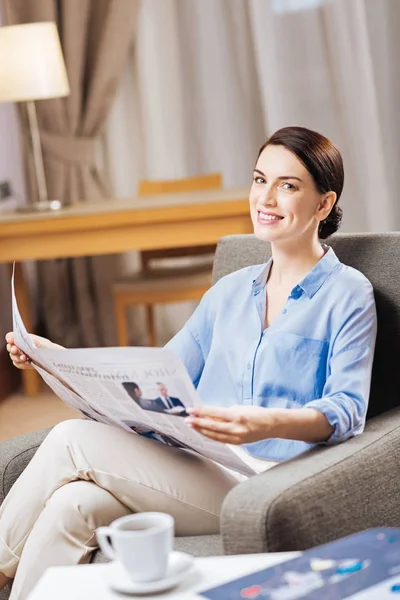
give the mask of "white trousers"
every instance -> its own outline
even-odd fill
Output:
[[[0,572],[14,579],[10,600],[24,600],[48,566],[67,565],[89,562],[91,552],[98,547],[95,535],[95,529],[131,512],[154,511],[168,512],[176,519],[176,535],[216,534],[219,530],[219,515],[222,502],[230,489],[243,479],[210,461],[188,452],[127,432],[115,427],[91,421],[78,419],[62,422],[53,428],[25,470],[17,480],[0,508]]]

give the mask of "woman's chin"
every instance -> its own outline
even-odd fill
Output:
[[[276,230],[273,226],[260,226],[259,224],[255,224],[254,229],[254,235],[261,241],[268,242],[272,242],[279,241],[285,238],[284,232]]]

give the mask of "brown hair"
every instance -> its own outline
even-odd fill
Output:
[[[278,145],[284,147],[294,154],[300,160],[312,177],[318,191],[323,194],[333,190],[337,196],[336,201],[329,214],[319,225],[318,234],[323,240],[338,230],[342,219],[342,210],[338,205],[338,201],[342,192],[344,181],[344,173],[342,157],[336,146],[327,138],[316,132],[303,127],[292,126],[280,129],[271,136],[260,149],[257,159],[266,147],[270,145]]]

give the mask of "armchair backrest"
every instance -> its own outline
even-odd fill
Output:
[[[370,401],[367,418],[373,417],[399,405],[400,401],[400,233],[336,234],[327,240],[328,245],[332,246],[340,261],[361,271],[371,282],[374,289],[378,319],[378,331],[372,377]],[[266,262],[271,256],[269,244],[261,242],[252,234],[227,236],[221,239],[218,245],[214,262],[213,277],[214,282],[226,274],[252,264],[260,264]]]

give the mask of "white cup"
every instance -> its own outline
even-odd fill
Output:
[[[136,582],[147,582],[161,579],[166,576],[169,556],[172,551],[174,534],[174,518],[168,514],[159,512],[147,512],[129,515],[113,521],[110,526],[97,528],[96,532],[98,543],[104,554],[109,558],[120,562],[132,580]]]

